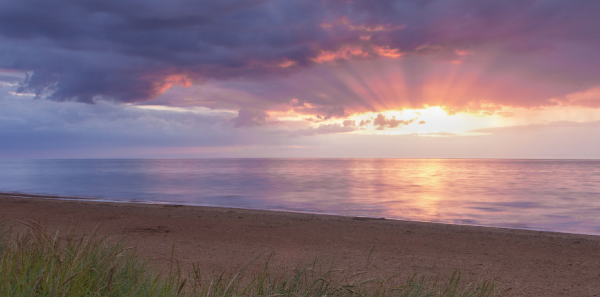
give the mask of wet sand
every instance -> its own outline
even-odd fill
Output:
[[[326,261],[334,260],[338,268],[359,270],[365,267],[371,249],[371,273],[375,276],[390,276],[398,271],[407,274],[415,272],[432,275],[449,275],[456,269],[460,269],[464,277],[495,278],[500,285],[511,290],[513,296],[600,296],[600,236],[430,223],[238,209],[168,205],[154,205],[46,199],[42,196],[6,194],[0,193],[0,220],[18,229],[25,227],[18,220],[34,220],[46,225],[49,230],[63,229],[74,224],[81,233],[89,232],[98,226],[100,234],[110,234],[115,239],[126,237],[129,245],[136,246],[139,255],[165,268],[171,258],[171,249],[175,245],[174,256],[182,265],[199,262],[206,270],[218,265],[232,268],[244,265],[259,255],[274,252],[276,260],[289,264],[307,263],[317,258]]]

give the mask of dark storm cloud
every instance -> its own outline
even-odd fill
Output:
[[[263,75],[279,69],[272,69],[286,58],[306,66],[309,57],[314,56],[319,47],[334,46],[314,18],[324,19],[318,6],[307,2],[221,1],[45,1],[5,1],[0,8],[0,32],[3,44],[0,55],[0,68],[34,72],[32,76],[25,81],[20,91],[31,91],[55,100],[72,100],[91,102],[94,97],[100,96],[126,102],[148,100],[157,94],[157,84],[169,74],[182,74],[194,78],[224,78],[248,75]]]
[[[57,101],[71,100],[90,103],[99,98],[121,102],[137,102],[150,100],[172,85],[193,83],[204,80],[242,78],[252,80],[268,79],[296,72],[324,61],[342,61],[346,59],[365,59],[381,56],[395,57],[400,54],[429,56],[448,62],[468,52],[492,47],[498,52],[493,70],[521,67],[532,80],[563,81],[583,87],[600,83],[600,29],[600,1],[485,1],[463,0],[427,1],[192,1],[183,0],[169,1],[133,0],[129,1],[3,0],[0,4],[0,69],[26,71],[32,74],[22,84],[19,90]],[[345,104],[346,96],[319,103],[325,106],[336,107]],[[287,102],[290,97],[266,98],[268,102]],[[247,116],[242,113],[236,125],[245,125]],[[340,115],[332,112],[328,117]]]

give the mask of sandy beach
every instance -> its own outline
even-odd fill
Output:
[[[129,245],[136,246],[139,255],[162,267],[168,265],[174,244],[174,257],[184,266],[198,261],[206,270],[218,265],[234,268],[245,264],[259,255],[273,252],[277,261],[288,264],[308,263],[316,258],[326,261],[335,260],[335,267],[358,270],[366,265],[369,252],[374,249],[370,260],[373,276],[389,276],[397,272],[410,273],[416,272],[429,275],[449,275],[456,269],[460,269],[464,276],[496,279],[498,284],[511,289],[512,296],[600,296],[600,237],[596,236],[522,230],[363,218],[238,209],[169,205],[156,205],[43,199],[52,197],[18,194],[0,194],[0,220],[18,230],[25,226],[17,221],[32,220],[40,222],[50,230],[63,230],[68,226],[76,226],[79,232],[88,233],[98,226],[100,234],[109,234],[116,240],[125,237]]]

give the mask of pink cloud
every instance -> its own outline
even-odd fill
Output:
[[[157,94],[161,94],[168,90],[169,89],[174,86],[181,86],[187,88],[191,87],[192,86],[192,82],[190,78],[186,75],[178,74],[172,74],[174,75],[169,75],[167,76],[159,82],[156,83],[156,92]]]

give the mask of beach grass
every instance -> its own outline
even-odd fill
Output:
[[[0,238],[0,295],[5,296],[171,296],[175,290],[172,281],[168,281],[149,270],[146,263],[137,259],[132,249],[126,248],[123,243],[110,244],[106,238],[93,233],[87,236],[77,236],[74,231],[67,232],[62,238],[58,232],[50,233],[38,223],[31,222],[22,222],[28,226],[27,231],[14,234],[9,229],[5,229]]]
[[[100,236],[96,233],[80,236],[73,229],[64,233],[50,232],[36,222],[26,221],[27,230],[13,233],[10,228],[3,228],[0,234],[0,295],[5,296],[272,296],[398,296],[415,297],[502,296],[506,293],[498,287],[492,279],[475,280],[464,280],[459,271],[444,280],[405,272],[386,278],[368,278],[368,259],[364,270],[352,272],[336,269],[333,263],[326,264],[315,260],[306,265],[290,266],[274,263],[272,255],[250,259],[245,267],[233,270],[215,268],[204,274],[199,263],[184,269],[172,258],[168,272],[161,273],[136,255],[134,249],[127,247],[123,240],[112,244],[107,236]]]

